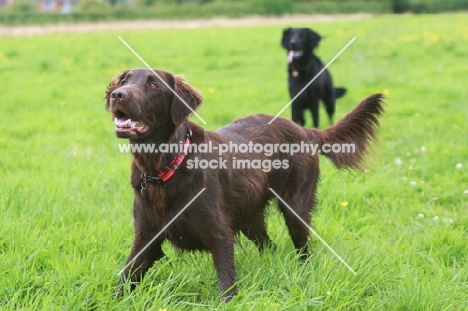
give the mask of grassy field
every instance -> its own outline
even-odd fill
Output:
[[[338,118],[347,113],[362,99],[375,92],[387,93],[387,113],[382,120],[379,144],[366,172],[339,172],[323,159],[318,211],[313,216],[314,229],[358,272],[354,277],[315,237],[308,240],[315,254],[304,264],[299,263],[282,218],[273,207],[268,214],[269,233],[279,248],[260,256],[252,243],[241,237],[235,250],[240,292],[230,303],[220,302],[211,256],[199,253],[179,253],[168,244],[163,247],[169,258],[156,264],[136,291],[120,300],[113,298],[119,271],[123,266],[132,244],[132,192],[128,184],[131,155],[119,153],[112,123],[102,100],[107,82],[120,70],[143,66],[116,37],[121,35],[151,66],[181,74],[204,93],[205,102],[198,113],[208,122],[207,129],[217,129],[239,117],[259,112],[275,114],[289,101],[286,84],[286,53],[279,46],[282,26],[117,32],[30,37],[0,38],[0,108],[2,121],[0,125],[0,210],[2,222],[0,229],[0,310],[444,310],[468,310],[468,93],[466,85],[468,73],[468,28],[465,14],[429,16],[382,16],[359,21],[339,21],[306,25],[326,37],[317,52],[326,63],[353,37],[358,38],[330,67],[336,85],[346,86],[350,92],[338,102]],[[326,126],[323,108],[321,125]],[[289,117],[289,109],[282,115]]]

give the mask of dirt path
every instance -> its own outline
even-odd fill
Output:
[[[257,16],[235,19],[218,17],[218,18],[198,20],[173,20],[123,21],[90,23],[68,24],[58,24],[39,26],[0,26],[0,36],[13,36],[36,35],[41,35],[61,33],[83,33],[101,31],[124,30],[149,29],[167,29],[190,28],[230,27],[238,27],[254,25],[297,25],[301,23],[306,23],[327,22],[337,20],[357,20],[371,17],[371,14],[339,14],[335,15],[288,15],[280,17],[264,17]]]

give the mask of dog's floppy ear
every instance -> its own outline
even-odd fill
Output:
[[[171,115],[173,123],[177,126],[181,123],[188,117],[190,113],[194,111],[200,106],[203,101],[203,98],[200,92],[196,89],[190,86],[185,79],[181,76],[174,76],[174,90],[177,95],[173,94],[173,99],[171,105]]]
[[[130,70],[126,70],[115,77],[110,81],[108,87],[107,85],[106,94],[104,98],[105,102],[105,106],[106,110],[109,110],[110,105],[110,101],[111,93],[117,88],[121,81],[127,74]]]
[[[307,34],[309,46],[312,51],[317,47],[319,43],[322,38],[319,34],[310,29],[307,29]]]
[[[289,42],[290,38],[291,28],[287,28],[283,30],[283,33],[281,43],[282,47],[286,49],[287,50],[289,50]]]

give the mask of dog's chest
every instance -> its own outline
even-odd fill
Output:
[[[289,64],[289,73],[290,79],[299,80],[301,80],[306,79],[308,83],[320,70],[314,63],[315,62],[308,60],[310,61],[305,61],[304,63],[298,62],[294,62]]]
[[[290,80],[292,78],[298,78],[300,76],[300,72],[298,67],[293,65],[294,64],[290,64],[288,69],[289,75]]]
[[[185,216],[176,220],[173,225],[169,228],[166,235],[168,240],[176,247],[183,250],[207,250],[207,243],[205,235],[201,234],[198,234],[195,232],[201,230],[201,228],[194,228],[194,224],[190,222],[190,217]]]
[[[295,81],[296,83],[306,79],[308,78],[308,73],[299,67],[291,65],[289,69],[289,79],[291,82]]]
[[[290,88],[291,87],[298,88],[298,91],[299,90],[306,87],[307,85],[307,89],[312,89],[321,87],[320,86],[320,80],[321,80],[320,76],[316,77],[309,72],[293,68],[292,67],[289,71],[289,75],[288,79]]]
[[[155,184],[154,187],[148,187],[147,197],[142,199],[148,200],[146,205],[152,210],[151,213],[157,223],[157,228],[162,228],[169,224],[164,233],[167,239],[176,247],[183,250],[206,250],[206,239],[203,234],[204,230],[195,224],[198,223],[192,219],[190,211],[185,211],[180,214],[178,213],[182,205],[178,202],[177,197],[173,196],[169,190],[169,194],[164,187],[158,187]]]

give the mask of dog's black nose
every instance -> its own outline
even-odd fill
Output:
[[[299,45],[297,41],[291,41],[290,44],[291,50],[298,50],[298,45]]]
[[[120,88],[116,90],[114,90],[111,94],[111,98],[114,99],[118,100],[122,100],[128,97],[128,92],[124,89]]]

